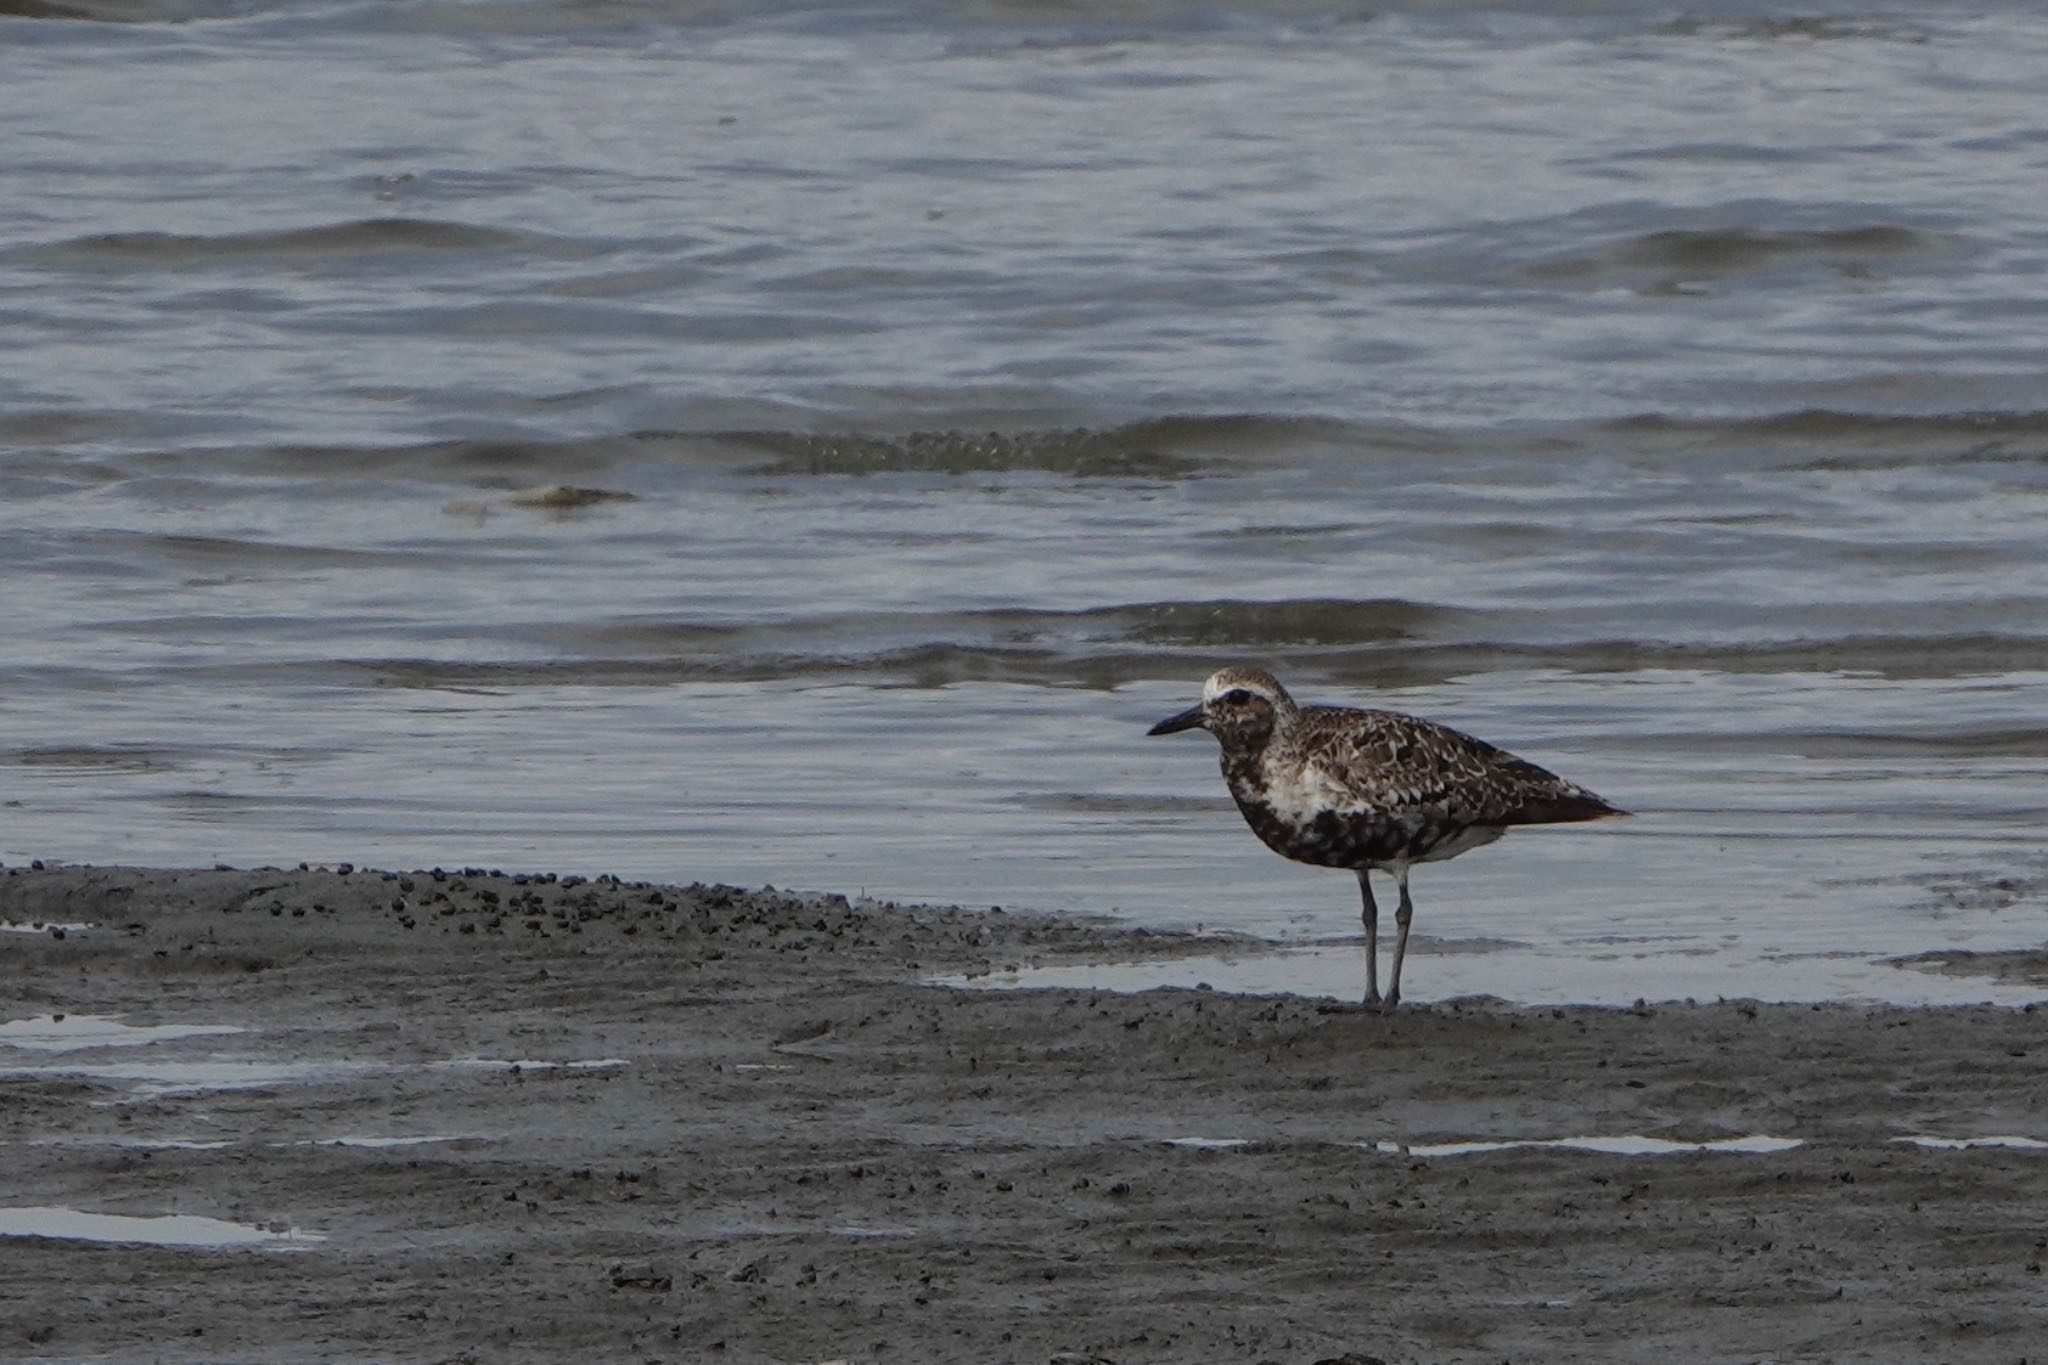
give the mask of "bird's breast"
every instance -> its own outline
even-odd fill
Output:
[[[1465,825],[1428,804],[1393,801],[1383,805],[1366,799],[1335,776],[1314,763],[1291,762],[1269,751],[1225,756],[1222,768],[1232,796],[1249,827],[1266,846],[1283,857],[1313,865],[1353,869],[1442,860],[1499,838],[1499,827]]]
[[[1311,766],[1275,763],[1265,754],[1226,755],[1222,764],[1226,783],[1246,823],[1264,844],[1284,858],[1320,866],[1356,868],[1403,858],[1414,837],[1410,824],[1386,811],[1366,807]]]

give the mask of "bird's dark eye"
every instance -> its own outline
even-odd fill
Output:
[[[1242,706],[1251,700],[1252,694],[1244,688],[1233,688],[1222,695],[1221,700],[1224,704],[1232,706]]]

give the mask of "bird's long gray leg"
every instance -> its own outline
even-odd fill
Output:
[[[1362,918],[1367,940],[1367,985],[1363,1003],[1369,1007],[1379,1005],[1381,1000],[1377,982],[1377,938],[1378,910],[1369,882],[1369,872],[1359,868],[1357,874],[1362,900]]]
[[[1408,881],[1408,867],[1400,866],[1393,869],[1399,889],[1400,897],[1396,913],[1397,940],[1393,958],[1390,987],[1382,1005],[1383,1010],[1392,1013],[1399,1003],[1401,970],[1407,946],[1413,910]]]

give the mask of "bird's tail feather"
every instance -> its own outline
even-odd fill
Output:
[[[1590,792],[1581,791],[1529,803],[1517,810],[1503,824],[1531,824],[1576,823],[1612,818],[1631,817],[1633,813],[1615,806]]]

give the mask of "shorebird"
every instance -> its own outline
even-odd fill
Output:
[[[1298,705],[1271,674],[1257,667],[1230,667],[1208,677],[1200,704],[1152,726],[1150,736],[1204,727],[1221,743],[1221,770],[1237,807],[1254,833],[1273,851],[1294,861],[1356,872],[1368,951],[1365,1003],[1392,1012],[1399,1003],[1401,974],[1413,911],[1408,879],[1412,864],[1444,860],[1494,841],[1512,826],[1580,822],[1627,814],[1594,793],[1468,734],[1425,719],[1393,711]],[[1398,887],[1397,933],[1388,992],[1381,997],[1377,976],[1378,908],[1368,879],[1372,869],[1390,873]]]

